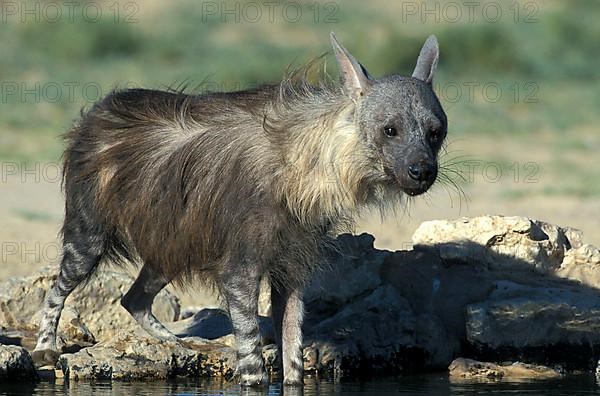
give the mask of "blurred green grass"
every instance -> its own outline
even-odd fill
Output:
[[[402,21],[400,2],[350,0],[336,3],[334,23],[324,23],[327,3],[320,3],[320,17],[314,18],[314,2],[299,2],[306,17],[294,24],[277,16],[271,24],[265,15],[258,23],[228,21],[223,23],[219,15],[206,17],[199,2],[187,0],[166,4],[152,0],[139,4],[138,23],[115,23],[112,13],[106,12],[98,22],[92,24],[76,12],[73,22],[22,21],[11,19],[2,23],[0,31],[0,77],[3,94],[0,110],[0,158],[21,161],[57,161],[63,148],[59,137],[79,114],[79,110],[99,98],[94,88],[99,87],[104,94],[114,87],[131,85],[159,88],[186,82],[192,85],[209,82],[226,91],[258,83],[278,80],[289,63],[300,64],[329,50],[328,32],[332,30],[375,76],[396,73],[410,75],[420,47],[427,35],[435,33],[440,41],[441,57],[436,83],[449,117],[452,137],[512,135],[517,139],[537,133],[549,133],[557,137],[553,142],[558,149],[586,152],[590,125],[598,124],[600,101],[600,52],[597,48],[600,41],[600,1],[586,0],[537,2],[536,23],[515,22],[510,14],[495,23],[479,19],[472,23],[464,19],[457,23],[441,22],[420,23],[418,18]],[[487,84],[500,89],[502,94],[498,101],[484,100],[481,90]],[[569,188],[564,193],[600,195],[600,189],[591,187]],[[53,83],[62,88],[62,96],[55,101],[48,101]],[[467,84],[479,83],[473,100],[469,100]],[[21,96],[25,88],[34,90],[37,82],[41,93]],[[567,165],[557,155],[556,174]],[[67,94],[68,84],[77,84],[72,99]],[[461,90],[459,99],[450,96],[456,87]],[[333,72],[333,59],[327,59],[328,70]],[[12,95],[8,92],[16,85],[19,93]],[[536,101],[526,103],[527,94]],[[49,95],[43,95],[43,88],[48,88]],[[86,98],[82,88],[89,87]],[[505,2],[505,12],[512,2]],[[591,177],[585,171],[581,177]]]

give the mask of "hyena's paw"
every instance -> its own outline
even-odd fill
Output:
[[[35,366],[37,367],[50,366],[48,365],[54,366],[59,358],[61,353],[55,350],[49,349],[43,349],[41,350],[34,350],[31,354],[31,356]]]
[[[253,387],[264,386],[268,385],[269,381],[268,375],[264,372],[260,372],[258,373],[244,373],[240,374],[240,385],[243,387]]]
[[[297,387],[303,387],[304,385],[303,379],[301,378],[284,378],[283,384],[284,386]]]
[[[154,337],[160,341],[166,343],[171,343],[181,345],[183,340],[175,335],[171,333],[163,333],[158,335],[154,334],[153,335]]]

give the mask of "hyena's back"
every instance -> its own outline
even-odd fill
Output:
[[[137,279],[120,302],[148,333],[162,341],[177,341],[176,337],[153,316],[151,307],[155,296],[169,283],[189,284],[193,280],[207,281],[218,287],[226,302],[234,325],[237,329],[238,365],[247,375],[241,380],[246,383],[265,382],[264,373],[258,364],[260,338],[257,329],[256,314],[260,279],[267,275],[275,292],[273,305],[280,308],[288,300],[300,307],[299,295],[285,290],[296,290],[317,267],[314,259],[325,238],[322,227],[304,226],[290,214],[277,186],[283,167],[280,140],[265,131],[266,112],[278,90],[267,86],[258,90],[235,93],[192,96],[176,93],[142,90],[114,92],[91,108],[67,134],[63,179],[66,201],[66,211],[63,229],[63,255],[58,278],[48,293],[33,358],[38,365],[55,364],[59,354],[56,341],[56,333],[61,312],[68,295],[91,275],[98,264],[107,259],[114,262],[134,260],[143,264]],[[284,320],[278,313],[276,320],[280,328]],[[298,315],[289,315],[287,321],[297,320]]]
[[[65,153],[64,176],[67,211],[64,232],[75,232],[83,218],[89,220],[85,228],[93,228],[97,238],[102,239],[103,255],[114,259],[138,257],[171,279],[198,271],[217,272],[219,262],[227,252],[236,252],[247,234],[261,232],[257,228],[274,226],[280,215],[273,207],[272,179],[276,171],[276,156],[261,128],[261,111],[274,91],[268,88],[242,93],[193,96],[178,93],[144,90],[115,91],[94,106],[67,135],[68,147]],[[275,241],[261,241],[272,249]]]

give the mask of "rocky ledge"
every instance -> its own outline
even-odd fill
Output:
[[[347,377],[382,375],[449,368],[451,376],[458,379],[495,379],[550,378],[572,370],[595,370],[600,353],[600,250],[583,242],[581,232],[522,217],[485,216],[481,217],[424,222],[413,235],[413,249],[393,252],[374,249],[371,235],[341,235],[338,239],[340,247],[329,269],[308,288],[305,298],[307,315],[305,326],[305,369],[310,373]],[[102,269],[69,299],[59,329],[62,354],[56,366],[35,371],[28,351],[33,347],[40,306],[57,272],[55,267],[28,277],[11,279],[0,288],[0,380],[30,380],[40,375],[64,376],[70,379],[144,379],[180,376],[232,378],[235,365],[234,343],[227,314],[217,309],[200,309],[181,318],[179,299],[167,291],[161,292],[154,305],[154,313],[183,339],[179,344],[164,344],[147,337],[120,306],[119,300],[133,280],[127,275]],[[278,365],[270,321],[265,316],[261,320],[265,362],[272,373],[277,373]]]

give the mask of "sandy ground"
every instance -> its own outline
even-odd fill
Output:
[[[540,168],[532,183],[524,183],[524,173],[514,178],[514,173],[504,167],[502,177],[482,175],[482,165],[470,173],[463,167],[466,177],[473,181],[461,184],[468,199],[460,199],[456,192],[448,192],[439,186],[426,196],[413,199],[408,209],[400,207],[397,217],[381,219],[378,214],[367,215],[357,223],[356,232],[368,232],[376,236],[376,247],[394,250],[410,248],[411,236],[418,225],[425,220],[489,214],[521,215],[583,230],[586,242],[600,244],[600,230],[597,223],[600,218],[600,201],[593,196],[571,196],[567,194],[545,194],[547,187],[561,187],[560,169],[555,166],[556,159],[551,150],[553,137],[545,137],[541,146],[538,137],[532,138],[530,147],[527,139],[517,141],[509,138],[485,137],[454,142],[450,147],[460,153],[478,153],[477,158],[500,158],[494,164],[534,161]],[[26,275],[49,263],[58,261],[61,256],[58,235],[63,214],[63,198],[58,180],[51,165],[40,164],[40,172],[15,172],[12,164],[3,164],[0,213],[0,232],[1,250],[0,281],[16,275]],[[182,294],[183,305],[197,305],[214,300],[201,291],[196,291],[192,294]],[[563,156],[571,156],[584,166],[594,160],[594,153],[570,152],[563,150]]]

